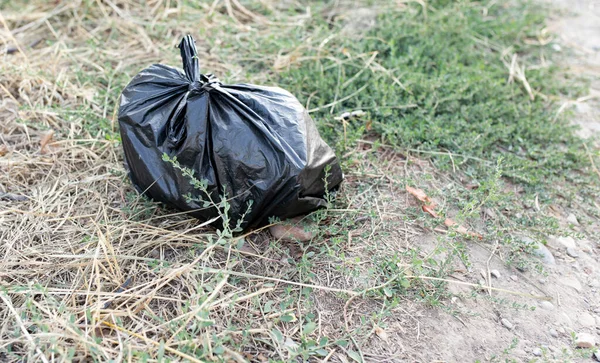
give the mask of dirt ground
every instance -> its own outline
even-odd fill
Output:
[[[583,357],[574,346],[574,335],[581,333],[590,333],[600,342],[600,244],[596,241],[568,238],[548,238],[548,248],[555,261],[544,265],[547,276],[520,272],[506,267],[490,250],[474,244],[470,245],[470,254],[473,262],[472,271],[457,276],[462,280],[473,283],[482,280],[489,270],[498,269],[500,276],[491,280],[493,287],[553,297],[550,303],[528,298],[516,298],[492,291],[491,299],[478,295],[470,296],[472,288],[456,285],[450,287],[455,295],[451,308],[462,313],[457,316],[436,311],[419,312],[419,334],[411,337],[423,350],[413,358],[418,361],[442,361],[446,362],[475,361],[514,361],[518,362],[541,361],[592,362],[594,357]],[[589,96],[567,102],[566,107],[574,109],[574,122],[581,126],[579,133],[582,137],[598,136],[600,132],[600,35],[600,2],[591,0],[552,0],[551,4],[565,10],[561,13],[556,12],[547,29],[561,36],[555,41],[558,52],[568,46],[574,53],[566,58],[566,66],[575,74],[592,78]],[[557,213],[566,234],[572,232],[585,233],[595,227],[590,225],[574,225],[567,220],[569,214],[578,212],[563,210]],[[411,243],[416,245],[431,242],[431,237],[419,236]],[[573,258],[567,254],[566,247],[572,247],[578,256]],[[490,301],[505,298],[506,302]],[[504,318],[511,324],[502,324]],[[517,302],[519,306],[506,301]]]
[[[552,32],[560,36],[560,42],[573,50],[574,54],[566,58],[567,65],[574,74],[584,74],[592,79],[590,92],[589,96],[574,104],[577,117],[573,118],[581,127],[579,135],[583,137],[600,134],[600,103],[599,99],[600,95],[600,2],[591,0],[548,0],[551,4],[563,9],[564,13],[556,15],[547,28]]]

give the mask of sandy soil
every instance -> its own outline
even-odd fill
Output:
[[[567,57],[564,61],[572,73],[582,75],[591,78],[591,84],[590,95],[582,102],[576,102],[574,106],[576,113],[575,122],[582,127],[578,134],[583,137],[600,134],[600,2],[592,0],[546,0],[551,4],[563,9],[564,13],[557,14],[549,25],[549,30],[560,37],[557,41],[572,50],[573,54]]]

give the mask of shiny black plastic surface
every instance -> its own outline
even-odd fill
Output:
[[[306,213],[325,205],[325,178],[327,174],[327,188],[334,189],[344,178],[335,153],[321,138],[313,121],[305,109],[295,97],[281,88],[244,84],[226,85],[210,74],[200,74],[194,39],[188,35],[180,43],[184,72],[172,67],[156,64],[140,72],[122,92],[118,117],[123,146],[130,177],[136,189],[153,199],[206,221],[219,215],[215,207],[205,207],[206,194],[190,186],[189,179],[170,163],[162,160],[163,154],[176,158],[181,166],[193,170],[195,178],[207,181],[207,189],[214,201],[219,201],[221,195],[225,194],[231,207],[228,213],[232,227],[247,209],[248,202],[252,199],[252,207],[241,226],[245,229],[266,223],[269,217],[287,218]],[[222,220],[216,220],[214,225],[222,225]],[[326,174],[326,166],[331,166]]]

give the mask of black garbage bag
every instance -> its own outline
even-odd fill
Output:
[[[122,92],[118,117],[126,162],[131,180],[138,191],[151,198],[204,220],[216,219],[213,224],[222,227],[224,220],[218,217],[224,212],[206,201],[219,202],[224,195],[229,205],[228,222],[232,228],[240,223],[243,230],[266,223],[270,217],[288,218],[309,212],[324,206],[326,189],[332,190],[338,186],[344,177],[334,152],[322,139],[308,113],[295,97],[281,88],[246,84],[226,85],[210,74],[200,74],[196,49],[193,38],[187,35],[179,45],[184,71],[160,64],[153,65],[137,74]],[[202,181],[205,192],[191,186],[189,177],[182,173],[182,167],[191,170],[195,178]],[[163,155],[176,160],[180,167],[163,160]]]

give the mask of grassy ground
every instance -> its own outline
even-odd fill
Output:
[[[0,206],[0,299],[0,361],[104,360],[275,361],[310,360],[353,361],[398,360],[408,354],[388,334],[390,326],[411,324],[413,311],[432,307],[447,311],[447,275],[470,266],[465,244],[476,243],[493,250],[507,263],[524,270],[543,271],[529,253],[535,248],[519,235],[545,236],[557,232],[556,212],[577,209],[581,224],[598,218],[598,183],[590,162],[598,157],[596,149],[574,136],[563,102],[580,96],[586,81],[563,74],[554,64],[553,36],[544,31],[544,9],[529,2],[405,1],[222,1],[208,2],[157,0],[144,5],[128,0],[44,2],[0,0],[1,21],[0,104]],[[305,104],[342,160],[347,179],[332,208],[309,216],[317,237],[303,244],[274,241],[263,231],[232,238],[200,226],[197,222],[137,196],[124,173],[115,114],[119,93],[134,74],[151,63],[180,64],[175,46],[187,32],[196,37],[203,69],[228,82],[275,83],[291,91]],[[483,235],[482,240],[469,238],[422,212],[418,202],[404,190],[407,185],[423,189],[438,202],[440,213]],[[428,247],[414,244],[423,230],[435,234]],[[419,336],[418,326],[404,332],[403,340]],[[359,110],[364,113],[345,121],[340,114]]]

